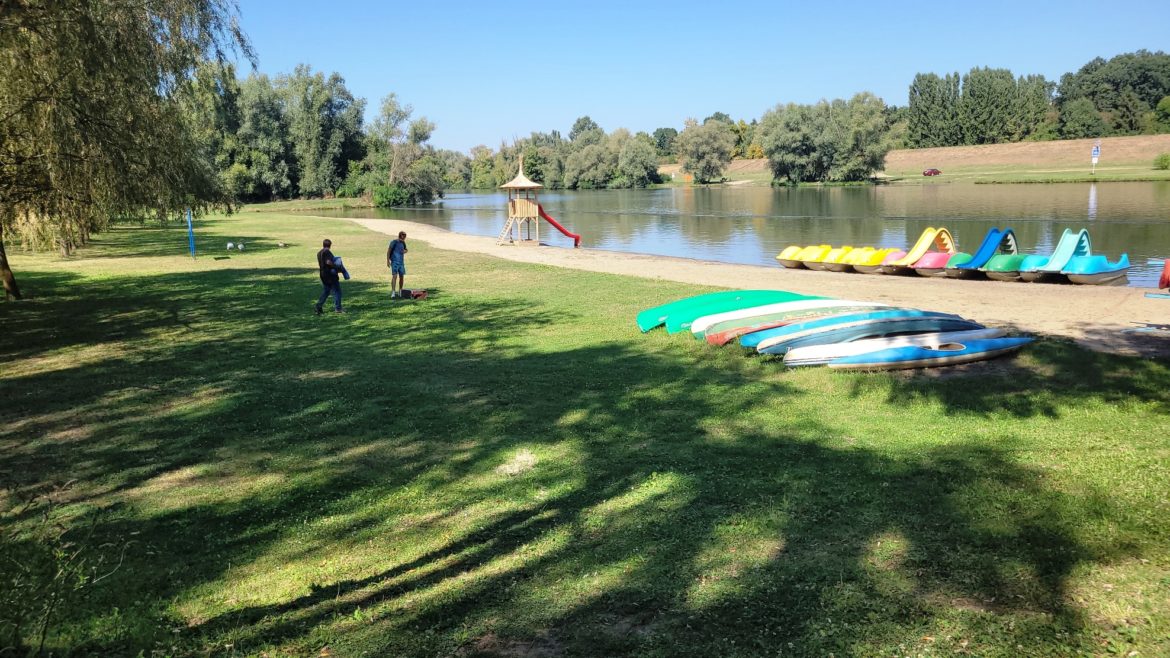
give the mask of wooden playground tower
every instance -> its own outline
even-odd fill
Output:
[[[504,227],[498,237],[497,244],[513,244],[539,246],[540,208],[536,191],[543,186],[530,180],[525,176],[523,168],[523,155],[519,160],[519,171],[516,177],[500,187],[508,191],[508,216]],[[513,233],[515,227],[519,240],[514,239]]]

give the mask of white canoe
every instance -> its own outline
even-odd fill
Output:
[[[793,348],[784,355],[784,363],[788,366],[823,365],[835,359],[864,354],[893,347],[908,346],[925,346],[979,339],[996,338],[1006,334],[1002,329],[992,328],[965,331],[919,334],[858,340],[849,342]]]
[[[710,327],[722,322],[730,320],[735,320],[788,311],[807,310],[840,307],[876,307],[887,306],[884,303],[833,299],[809,299],[769,304],[724,312],[700,317],[693,321],[690,328],[693,334],[699,337]]]

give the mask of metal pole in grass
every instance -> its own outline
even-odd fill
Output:
[[[188,230],[189,251],[192,259],[196,259],[195,240],[192,221],[192,213],[189,207],[186,212],[186,218]]]

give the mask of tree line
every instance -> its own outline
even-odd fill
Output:
[[[1047,80],[1041,75],[1014,76],[1010,69],[974,68],[962,76],[957,74],[918,73],[910,86],[908,104],[905,109],[906,145],[912,148],[1003,143],[1031,140],[1069,139],[1119,135],[1170,133],[1170,54],[1141,50],[1105,59],[1097,57],[1076,71],[1062,75],[1059,83]]]

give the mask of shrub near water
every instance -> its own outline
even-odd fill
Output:
[[[1170,153],[1161,153],[1154,159],[1154,168],[1160,170],[1166,170],[1170,169]]]

